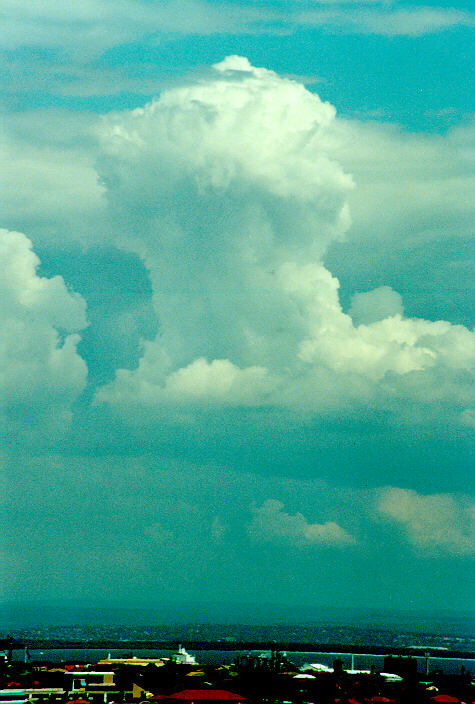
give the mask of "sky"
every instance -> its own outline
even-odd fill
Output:
[[[392,0],[67,0],[3,0],[1,173],[2,219],[0,226],[0,433],[2,441],[3,602],[153,607],[167,603],[166,620],[202,605],[205,619],[266,620],[271,607],[288,620],[332,608],[464,612],[473,610],[474,501],[472,476],[474,335],[472,222],[474,213],[473,14],[466,0],[415,2]]]

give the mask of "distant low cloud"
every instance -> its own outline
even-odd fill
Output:
[[[355,543],[355,539],[335,522],[327,522],[323,524],[310,524],[300,512],[292,515],[284,511],[284,504],[278,500],[268,499],[258,508],[254,509],[254,516],[248,528],[249,534],[252,538],[258,541],[272,542],[295,547],[306,547],[343,546]]]
[[[44,431],[55,432],[71,419],[71,405],[86,385],[87,366],[76,350],[80,338],[77,333],[87,325],[85,301],[81,296],[69,290],[61,276],[47,278],[37,275],[39,260],[32,250],[31,242],[21,233],[0,229],[0,321],[2,332],[2,343],[0,347],[0,412],[7,434],[23,430],[30,438]]]
[[[416,548],[428,554],[438,554],[443,553],[462,556],[475,553],[475,502],[449,494],[421,495],[414,491],[400,488],[389,487],[379,491],[376,502],[377,511],[385,519],[399,526],[409,542]]]

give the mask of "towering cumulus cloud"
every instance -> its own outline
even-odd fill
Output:
[[[341,146],[334,108],[295,82],[249,64],[243,57],[230,57],[214,67],[212,75],[196,84],[167,91],[146,107],[107,118],[102,135],[103,150],[99,165],[102,182],[106,186],[118,244],[139,254],[149,269],[160,327],[157,339],[145,342],[137,370],[118,370],[114,381],[98,391],[97,400],[114,406],[143,405],[148,411],[172,404],[271,405],[321,413],[350,412],[367,405],[390,405],[401,412],[409,398],[433,409],[442,405],[452,413],[464,412],[470,400],[466,375],[474,357],[474,335],[462,326],[404,318],[401,296],[385,286],[354,300],[350,315],[343,312],[338,295],[339,282],[325,267],[322,260],[330,242],[343,236],[351,224],[346,199],[355,185],[334,156]]]
[[[0,377],[0,413],[2,417],[1,427],[8,433],[24,431],[26,437],[31,437],[40,432],[57,430],[70,419],[70,405],[86,385],[87,367],[77,351],[78,331],[86,326],[86,303],[79,295],[68,291],[63,279],[59,276],[49,279],[37,275],[39,260],[32,250],[30,241],[23,234],[0,229],[0,318],[3,335],[0,350],[0,364],[3,373]]]

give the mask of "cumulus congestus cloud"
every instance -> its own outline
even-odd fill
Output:
[[[24,431],[29,438],[44,432],[54,432],[64,426],[71,419],[71,405],[86,385],[87,366],[76,350],[80,338],[77,333],[87,325],[85,301],[81,296],[68,290],[62,277],[45,278],[37,275],[39,260],[33,251],[30,240],[21,233],[0,229],[0,317],[2,332],[0,351],[0,416],[2,421],[0,428],[9,437]]]
[[[161,325],[156,339],[143,342],[143,353],[136,370],[118,369],[115,380],[98,391],[95,399],[115,407],[143,406],[146,416],[171,404],[271,406],[305,410],[319,414],[353,412],[369,406],[406,414],[408,401],[426,413],[461,415],[470,404],[469,374],[475,353],[474,334],[463,326],[404,317],[402,297],[387,286],[354,298],[349,314],[344,313],[339,298],[339,282],[322,263],[328,245],[344,236],[351,224],[347,200],[356,185],[337,160],[342,138],[333,107],[295,82],[250,65],[243,57],[230,57],[213,68],[213,74],[194,84],[170,90],[145,107],[106,118],[102,133],[102,151],[98,168],[107,193],[117,244],[139,254],[149,271],[153,289],[153,302]]]

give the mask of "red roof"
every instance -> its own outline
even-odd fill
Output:
[[[459,703],[460,704],[461,700],[458,698],[450,695],[444,694],[439,694],[435,696],[430,698],[430,701],[437,702],[455,703]]]
[[[213,689],[205,690],[194,690],[188,689],[169,695],[157,695],[151,698],[154,700],[179,700],[192,701],[199,700],[203,701],[216,700],[222,701],[225,700],[242,702],[246,701],[245,697],[223,690],[217,690]]]

